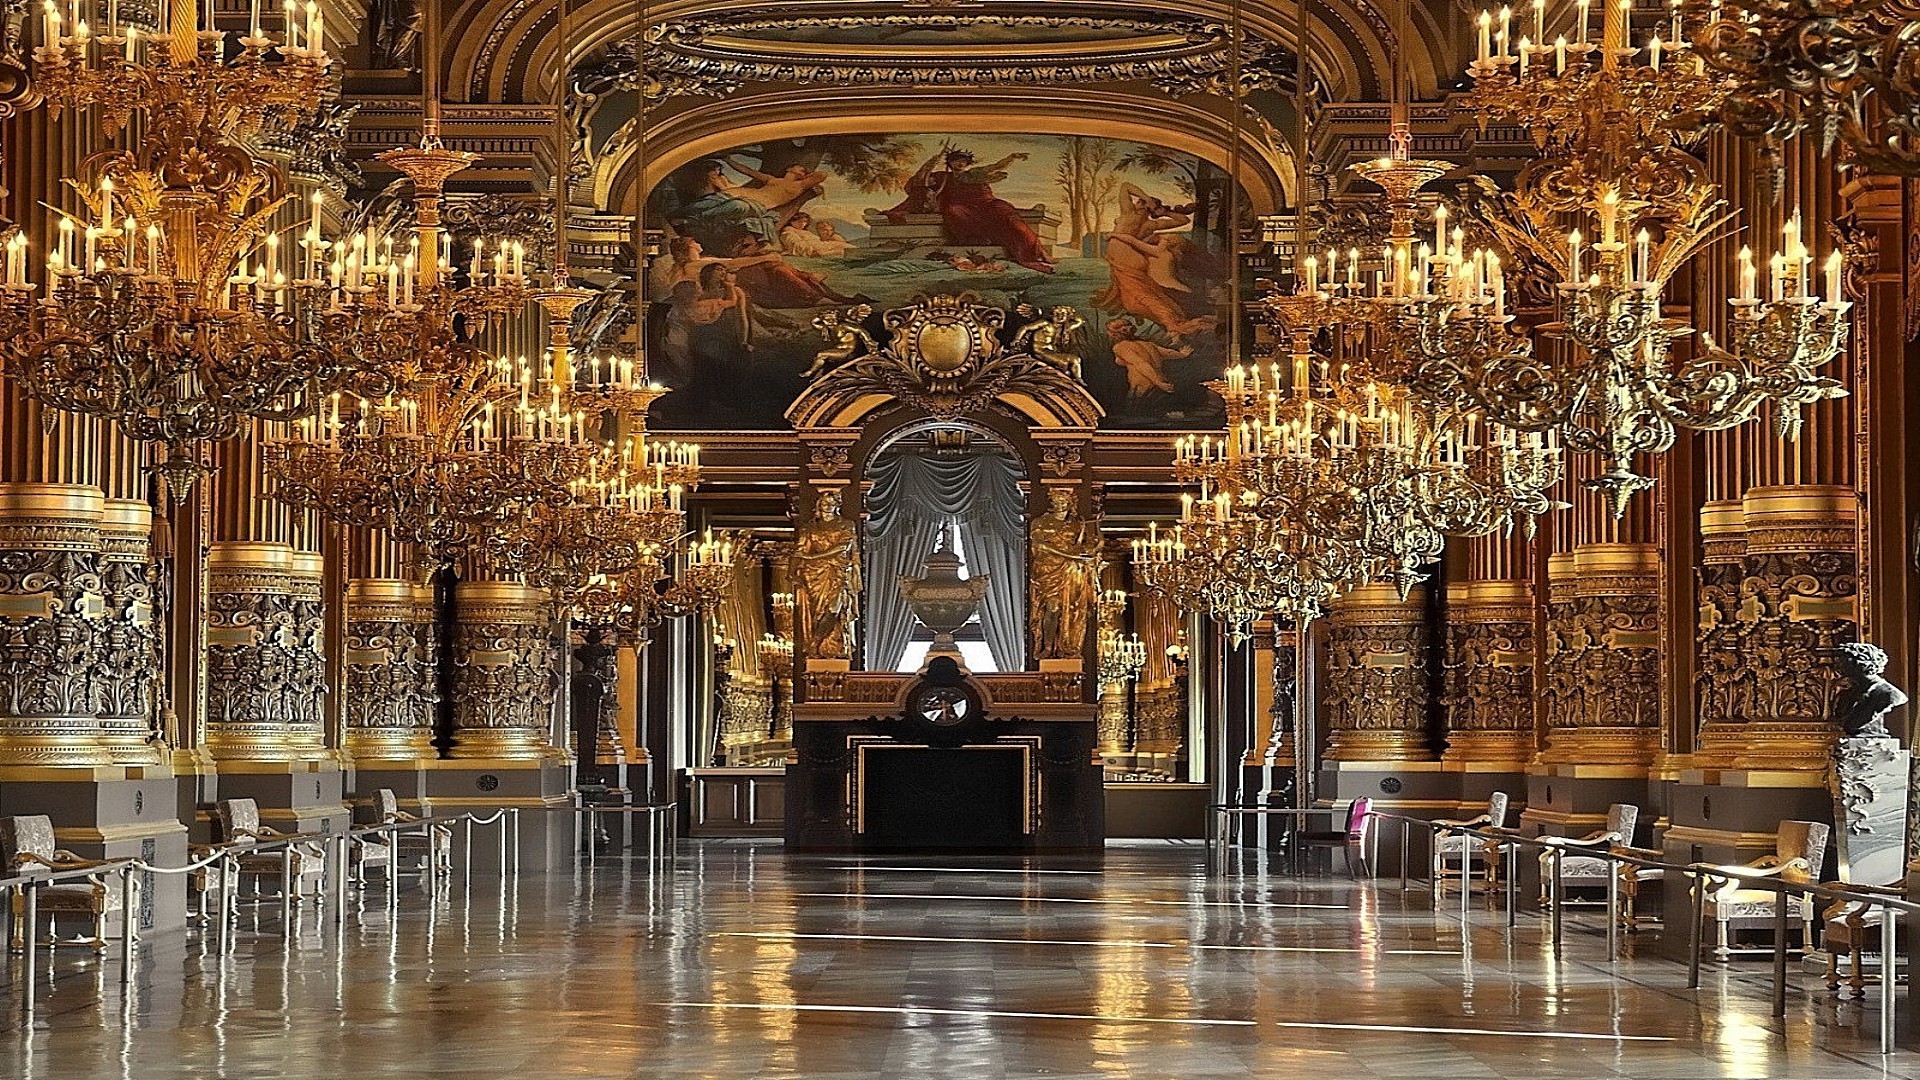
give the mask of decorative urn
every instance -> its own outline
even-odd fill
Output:
[[[899,591],[912,613],[936,635],[927,657],[944,654],[956,657],[961,653],[953,636],[973,615],[987,588],[990,575],[981,575],[965,578],[959,576],[963,561],[958,553],[948,548],[944,531],[937,547],[923,562],[923,576],[899,578]]]

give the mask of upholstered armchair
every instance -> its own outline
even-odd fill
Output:
[[[1855,995],[1862,993],[1869,980],[1864,973],[1864,957],[1881,953],[1881,929],[1885,913],[1885,907],[1862,900],[1832,900],[1822,914],[1823,925],[1822,946],[1827,956],[1827,986],[1837,990],[1842,981],[1839,974],[1839,959],[1843,956],[1850,958],[1850,976],[1845,980]],[[1830,887],[1867,896],[1906,897],[1905,883],[1888,886],[1879,886],[1845,882],[1832,882]]]
[[[1644,893],[1649,883],[1664,882],[1666,870],[1624,862],[1616,862],[1616,871],[1619,877],[1621,905],[1620,915],[1621,925],[1630,933],[1636,932],[1646,923],[1660,923],[1659,919],[1651,919],[1641,914]],[[1616,854],[1632,856],[1652,861],[1663,860],[1666,852],[1656,849],[1635,847],[1628,844],[1616,844],[1611,850]]]
[[[1717,930],[1715,957],[1725,960],[1736,954],[1772,953],[1772,948],[1736,948],[1733,937],[1741,930],[1774,928],[1779,904],[1787,904],[1789,923],[1798,922],[1802,929],[1800,952],[1811,948],[1814,941],[1815,915],[1814,897],[1804,894],[1785,896],[1768,889],[1746,887],[1740,879],[1730,879],[1712,889],[1709,896]],[[1776,852],[1740,866],[1724,867],[1751,875],[1777,877],[1783,881],[1801,883],[1814,881],[1818,878],[1831,828],[1823,823],[1791,820],[1781,822],[1776,837]]]
[[[58,918],[64,914],[79,914],[91,920],[92,937],[66,942],[104,950],[107,944],[106,916],[120,909],[118,890],[109,886],[103,873],[37,886],[35,898],[38,912],[47,918],[50,931],[46,939],[49,945],[63,944],[58,937]],[[71,852],[57,847],[51,817],[35,815],[0,818],[0,869],[9,874],[37,867],[63,871],[109,866],[107,862],[84,859]],[[24,950],[26,903],[22,891],[16,890],[12,897],[11,947],[15,952]]]
[[[295,900],[311,895],[318,897],[322,892],[326,863],[324,850],[313,843],[296,843],[289,846],[284,856],[280,851],[264,852],[239,851],[234,858],[238,883],[254,881],[254,898],[261,896],[259,883],[263,878],[279,883],[284,869],[290,869]],[[263,841],[290,839],[290,835],[261,824],[257,802],[252,799],[228,799],[217,803],[215,817],[221,828],[221,839],[228,844],[246,845]]]
[[[1581,854],[1582,851],[1610,850],[1613,845],[1632,843],[1637,823],[1638,807],[1628,804],[1614,804],[1609,807],[1605,827],[1582,837],[1541,838],[1559,852],[1559,875],[1557,881],[1553,878],[1555,850],[1543,850],[1540,856],[1541,872],[1541,904],[1551,903],[1552,893],[1556,888],[1563,904],[1569,888],[1607,888],[1610,875],[1615,872],[1613,861],[1600,856]]]
[[[391,840],[393,861],[391,871],[399,872],[404,858],[410,865],[406,872],[424,873],[430,863],[444,874],[451,869],[452,830],[445,825],[437,824],[421,830],[396,831],[385,834]],[[418,822],[421,818],[399,809],[395,791],[383,788],[374,793],[374,808],[377,821],[382,824]]]
[[[1445,880],[1455,877],[1463,882],[1463,887],[1469,887],[1475,860],[1483,864],[1486,881],[1491,884],[1498,879],[1500,843],[1461,833],[1436,834],[1431,854],[1430,877],[1436,889],[1442,888]],[[1486,812],[1473,818],[1436,820],[1436,825],[1455,825],[1497,830],[1506,828],[1511,799],[1506,792],[1493,792],[1489,798]]]

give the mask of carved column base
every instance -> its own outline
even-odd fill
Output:
[[[1710,723],[1701,730],[1695,764],[1701,767],[1758,770],[1826,770],[1832,758],[1837,730],[1829,723],[1760,722],[1733,722]]]
[[[556,676],[549,633],[550,606],[545,591],[513,581],[462,582],[456,589],[452,647],[454,655],[454,735],[451,758],[533,760],[563,753],[549,744]]]
[[[116,764],[148,766],[161,764],[163,748],[152,741],[159,660],[153,603],[153,566],[151,560],[152,510],[143,500],[106,499],[101,524],[101,573],[106,614],[106,631],[100,658],[100,738]]]
[[[1452,584],[1448,590],[1448,632],[1444,699],[1449,727],[1444,761],[1508,763],[1519,769],[1534,755],[1534,590],[1531,582],[1523,580],[1481,580]]]
[[[1659,594],[1660,553],[1654,544],[1598,543],[1579,546],[1571,561],[1570,603],[1563,581],[1553,579],[1549,621],[1549,648],[1555,697],[1542,762],[1650,766],[1661,749]],[[1567,564],[1550,561],[1550,574],[1566,572]]]
[[[1327,642],[1327,691],[1324,711],[1329,737],[1324,759],[1335,761],[1421,761],[1434,759],[1426,728],[1430,692],[1426,665],[1425,586],[1415,586],[1404,600],[1392,584],[1370,584],[1356,588],[1332,604]]]
[[[114,755],[100,737],[98,670],[106,628],[99,560],[104,500],[99,488],[60,484],[0,484],[0,765],[95,766],[112,764]]]
[[[208,551],[207,710],[203,742],[215,761],[291,761],[301,756],[292,732],[293,718],[290,695],[294,682],[296,651],[293,605],[294,579],[293,550],[283,543],[215,542]]]
[[[395,761],[434,757],[432,738],[436,695],[435,600],[433,587],[399,579],[355,579],[348,582],[346,592],[346,632],[343,747],[356,762]]]

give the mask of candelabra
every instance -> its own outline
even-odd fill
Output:
[[[1830,150],[1835,141],[1843,142],[1856,160],[1869,169],[1909,175],[1920,173],[1920,82],[1916,81],[1915,27],[1920,11],[1911,0],[1767,0],[1693,0],[1688,13],[1697,50],[1728,90],[1717,117],[1737,134],[1777,139],[1809,127],[1821,131]]]
[[[322,244],[317,225],[304,237],[305,255],[285,251],[272,222],[281,205],[276,172],[250,154],[245,143],[267,123],[290,124],[316,110],[330,81],[323,16],[308,4],[304,28],[290,5],[283,41],[264,35],[256,6],[250,32],[230,56],[225,35],[199,22],[195,4],[176,3],[162,32],[144,36],[111,5],[101,34],[89,26],[76,0],[66,16],[51,1],[46,7],[43,44],[34,52],[34,78],[54,110],[97,107],[109,136],[138,119],[135,147],[98,153],[85,163],[82,189],[87,217],[63,217],[46,258],[46,292],[36,301],[24,235],[9,238],[0,272],[0,364],[30,395],[53,408],[114,420],[128,437],[164,446],[161,476],[177,499],[205,472],[201,444],[233,435],[253,419],[290,420],[313,413],[330,392],[372,376],[331,343],[338,340],[340,312],[312,270]]]
[[[707,531],[701,539],[650,554],[622,573],[597,577],[578,593],[573,604],[574,619],[590,625],[612,625],[636,647],[646,644],[653,629],[668,619],[713,614],[725,597],[733,580],[733,562],[745,545],[734,535]]]
[[[1486,252],[1470,254],[1437,217],[1435,242],[1395,309],[1396,335],[1411,364],[1410,384],[1441,402],[1525,432],[1558,431],[1567,448],[1599,454],[1603,470],[1583,483],[1605,495],[1615,516],[1653,480],[1633,470],[1636,455],[1670,449],[1680,427],[1709,431],[1745,423],[1772,404],[1781,436],[1797,435],[1801,406],[1843,393],[1837,382],[1815,373],[1845,342],[1847,304],[1838,299],[1839,254],[1826,263],[1828,303],[1811,292],[1812,259],[1794,214],[1771,263],[1771,297],[1763,300],[1751,254],[1743,251],[1743,293],[1733,299],[1731,350],[1707,338],[1678,358],[1673,343],[1693,330],[1660,314],[1665,284],[1709,242],[1728,218],[1717,189],[1684,149],[1698,115],[1718,107],[1728,92],[1680,39],[1678,10],[1661,23],[1674,37],[1662,43],[1657,27],[1643,47],[1633,46],[1632,6],[1604,3],[1599,38],[1591,41],[1589,5],[1581,0],[1572,32],[1544,45],[1547,23],[1544,1],[1533,6],[1535,36],[1510,43],[1510,16],[1482,14],[1473,101],[1484,118],[1522,125],[1543,151],[1486,221],[1498,243],[1554,276],[1555,314],[1532,335],[1512,328],[1499,261]]]
[[[1099,634],[1097,680],[1102,687],[1114,687],[1136,678],[1144,668],[1146,659],[1146,646],[1137,633],[1125,632],[1108,627]]]

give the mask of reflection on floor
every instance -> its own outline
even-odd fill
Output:
[[[510,897],[483,880],[430,906],[410,892],[396,928],[376,909],[354,919],[344,952],[314,926],[289,949],[266,926],[223,962],[178,939],[160,944],[124,997],[116,964],[64,953],[30,1031],[0,1030],[0,1077],[462,1077],[833,1078],[1420,1077],[1871,1077],[1912,1075],[1920,1055],[1901,1054],[1882,1068],[1870,1006],[1835,1002],[1815,978],[1797,978],[1784,1025],[1770,1018],[1766,964],[1709,969],[1702,992],[1686,991],[1684,966],[1652,957],[1606,965],[1596,922],[1571,919],[1564,958],[1554,961],[1529,918],[1509,940],[1503,918],[1482,908],[1463,943],[1456,909],[1433,913],[1424,894],[1330,879],[1207,879],[1196,848],[1162,845],[1115,849],[1101,862],[1050,862],[1034,875],[1005,860],[789,859],[776,844],[687,844],[673,873],[656,876],[606,860],[584,877],[527,878]],[[3,987],[17,1018],[18,984]]]

